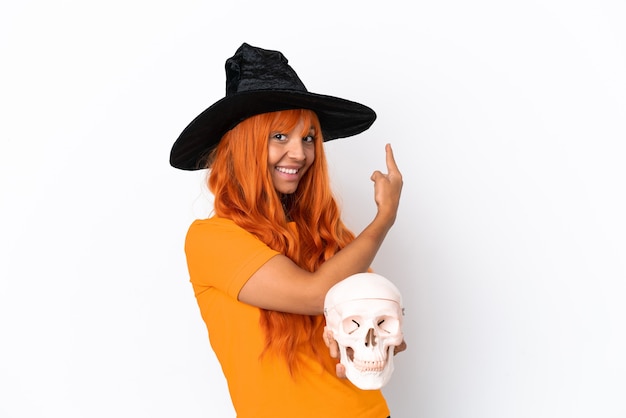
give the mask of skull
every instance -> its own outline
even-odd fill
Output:
[[[389,381],[394,368],[393,364],[394,348],[403,342],[402,324],[403,312],[401,294],[394,284],[382,276],[372,273],[360,273],[351,276],[334,285],[326,294],[324,308],[327,328],[332,331],[340,350],[340,360],[346,371],[346,377],[356,386],[361,389],[379,389]]]

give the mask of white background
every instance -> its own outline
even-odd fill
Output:
[[[405,296],[407,351],[396,357],[396,372],[385,390],[394,418],[626,417],[626,76],[626,3],[620,0],[440,1],[281,1],[33,1],[3,2],[0,15],[0,417],[234,417],[223,378],[213,354],[189,284],[183,250],[184,233],[192,219],[205,216],[210,205],[201,174],[179,171],[168,166],[169,148],[187,122],[224,94],[224,62],[242,42],[284,52],[309,89],[366,103],[378,112],[378,121],[365,134],[327,144],[334,182],[348,225],[358,232],[375,212],[370,173],[384,166],[384,144],[391,141],[405,179],[401,211],[373,268],[396,283]]]

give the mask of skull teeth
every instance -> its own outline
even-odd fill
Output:
[[[354,367],[360,372],[379,372],[383,370],[385,366],[386,361],[365,361],[354,358],[353,363]]]

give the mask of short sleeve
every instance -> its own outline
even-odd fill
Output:
[[[271,258],[279,253],[266,245],[255,236],[238,226],[232,220],[214,217],[207,219],[194,221],[188,231],[185,242],[185,250],[190,277],[190,280],[195,287],[215,287],[236,299],[241,289],[249,278],[265,263]]]

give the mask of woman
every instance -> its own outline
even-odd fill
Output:
[[[170,162],[174,167],[190,170],[209,167],[208,186],[215,197],[213,217],[193,222],[187,234],[185,248],[191,281],[211,342],[227,380],[232,401],[239,418],[288,417],[359,417],[386,418],[390,413],[381,392],[359,390],[343,377],[343,371],[337,361],[337,346],[324,333],[323,302],[329,288],[344,278],[368,269],[396,217],[402,184],[390,145],[386,147],[387,175],[377,171],[370,177],[374,183],[377,215],[357,238],[341,222],[339,209],[331,193],[322,141],[359,134],[370,127],[376,116],[370,108],[347,100],[308,92],[282,54],[243,44],[226,63],[227,87],[226,96],[201,113],[183,132],[172,148]]]

